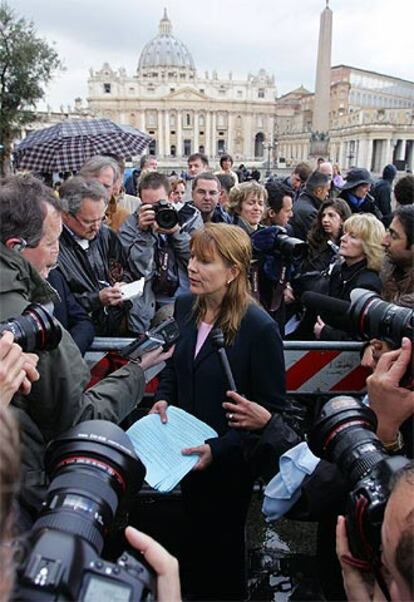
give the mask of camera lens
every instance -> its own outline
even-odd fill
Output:
[[[349,480],[351,485],[355,485],[361,479],[381,460],[387,456],[382,444],[375,433],[377,422],[374,412],[368,407],[351,397],[347,396],[338,396],[328,401],[324,406],[318,418],[315,423],[309,439],[309,447],[315,455],[330,462],[337,464],[341,471]]]
[[[278,251],[285,257],[293,259],[301,259],[306,257],[308,251],[308,247],[306,243],[298,238],[290,237],[285,234],[278,234],[275,238],[274,249]]]
[[[52,529],[76,535],[87,541],[99,554],[103,547],[105,533],[112,523],[120,501],[127,503],[140,491],[145,474],[145,468],[136,456],[129,438],[122,429],[110,422],[98,420],[84,422],[66,432],[50,443],[46,455],[46,465],[52,480],[48,490],[44,510],[32,530]]]
[[[412,341],[414,334],[414,312],[411,308],[403,307],[383,301],[376,293],[363,289],[356,288],[351,293],[351,298],[350,315],[351,319],[357,326],[359,332],[369,338],[378,338],[387,341],[396,347],[400,346],[403,337],[409,337]]]
[[[9,331],[13,333],[15,342],[20,345],[25,352],[30,352],[44,350],[50,350],[56,348],[60,341],[62,336],[62,330],[58,321],[54,318],[53,314],[46,306],[39,304],[30,304],[24,311],[21,316],[9,320],[0,324],[0,332]]]
[[[174,227],[178,224],[178,213],[174,207],[166,200],[161,200],[155,207],[156,214],[155,219],[160,228],[166,229],[170,229]]]

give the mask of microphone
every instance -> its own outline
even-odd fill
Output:
[[[224,339],[224,335],[220,327],[215,327],[211,332],[211,340],[215,348],[217,349],[223,369],[227,379],[229,386],[229,390],[237,392],[237,390],[235,382],[225,349],[224,348],[225,343]]]
[[[340,330],[343,330],[351,334],[357,332],[348,312],[351,304],[349,302],[315,292],[308,291],[303,294],[301,298],[302,303],[309,309],[314,311],[316,314],[320,314],[323,320],[331,326]]]

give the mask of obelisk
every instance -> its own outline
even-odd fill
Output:
[[[331,71],[332,24],[332,11],[329,6],[329,0],[326,0],[326,6],[321,14],[320,23],[319,40],[317,62],[314,105],[313,112],[311,147],[311,154],[326,154],[328,149],[329,125],[330,95]]]

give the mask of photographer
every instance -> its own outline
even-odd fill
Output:
[[[186,204],[178,213],[173,205],[161,207],[159,203],[167,201],[170,190],[170,182],[166,176],[157,172],[150,172],[139,181],[139,195],[142,202],[137,211],[132,214],[120,228],[119,236],[128,260],[130,269],[136,278],[145,277],[145,284],[142,296],[137,299],[133,310],[129,316],[129,330],[137,334],[147,331],[156,312],[162,306],[173,304],[175,297],[188,290],[187,264],[190,256],[189,245],[191,234],[195,229],[202,227],[203,223],[199,211],[195,208],[191,208]]]
[[[391,493],[386,506],[381,532],[383,575],[388,587],[391,602],[408,602],[414,599],[414,550],[413,546],[414,536],[414,462],[409,462],[395,477]],[[340,515],[337,526],[337,554],[341,565],[346,594],[349,601],[368,602],[375,600],[384,600],[379,591],[377,583],[373,584],[373,577],[353,566],[349,561],[350,553],[344,517]]]
[[[0,601],[5,602],[11,599],[15,570],[13,563],[13,553],[11,544],[15,536],[14,529],[14,516],[13,507],[18,488],[20,465],[20,444],[17,424],[11,411],[0,406],[0,438],[2,442],[0,446]],[[127,540],[132,547],[141,553],[157,575],[157,602],[177,602],[181,601],[180,584],[177,560],[172,556],[157,542],[147,535],[131,527],[127,527],[125,534]]]
[[[26,512],[26,525],[31,522],[43,497],[47,481],[44,466],[44,452],[46,443],[73,425],[88,419],[97,418],[109,420],[118,423],[133,410],[142,397],[144,388],[143,369],[170,356],[156,350],[144,357],[142,367],[137,363],[130,363],[85,392],[85,388],[90,380],[90,372],[77,347],[68,333],[62,327],[62,337],[57,347],[49,351],[39,351],[39,361],[37,367],[40,377],[38,381],[33,383],[30,393],[25,396],[17,391],[11,403],[18,417],[22,434],[23,494],[20,501]],[[0,282],[0,320],[4,321],[19,315],[32,303],[44,304],[54,300],[55,292],[21,253],[22,248],[35,249],[42,237],[44,222],[50,207],[54,208],[57,199],[52,192],[33,176],[26,175],[4,178],[0,184],[0,260],[2,275]]]
[[[13,336],[11,332],[6,331],[1,335],[0,342],[0,406],[5,407],[9,404],[14,394],[20,390],[23,395],[29,394],[31,389],[32,383],[39,379],[39,374],[36,368],[39,359],[37,355],[32,353],[24,353],[21,347],[13,342]]]

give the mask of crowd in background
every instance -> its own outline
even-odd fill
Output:
[[[70,175],[53,190],[28,173],[11,176],[0,181],[1,240],[4,275],[1,281],[2,320],[23,309],[28,302],[53,302],[56,315],[67,331],[55,357],[26,355],[12,362],[16,373],[2,404],[14,403],[23,426],[23,467],[26,474],[42,473],[45,444],[66,428],[85,419],[100,418],[120,422],[143,396],[143,370],[162,359],[167,361],[151,411],[167,422],[167,405],[179,405],[216,429],[219,436],[185,452],[198,455],[197,466],[181,483],[188,522],[186,564],[197,549],[198,563],[186,585],[195,599],[245,599],[244,528],[264,432],[275,432],[277,458],[300,440],[289,420],[284,380],[283,339],[340,341],[356,339],[341,322],[329,323],[324,313],[303,303],[304,292],[318,293],[348,303],[355,288],[370,290],[387,301],[405,307],[414,308],[414,175],[398,176],[394,165],[385,165],[381,179],[375,182],[368,170],[355,166],[342,175],[339,167],[320,157],[314,166],[301,161],[286,178],[270,174],[262,184],[259,170],[234,169],[231,155],[222,154],[217,171],[204,154],[190,155],[187,172],[168,176],[158,170],[156,156],[143,156],[139,165],[126,173],[123,162],[111,157],[91,156],[76,175]],[[123,367],[94,387],[88,389],[88,371],[82,358],[95,336],[138,337],[173,314],[182,334],[174,349]],[[218,325],[242,396],[233,393],[223,407],[229,387],[217,356],[213,332]],[[28,478],[28,494],[23,502],[26,524],[45,493],[40,484]],[[363,363],[373,370],[381,354],[390,351],[386,343],[374,339],[365,348]],[[122,287],[143,278],[142,294],[126,299]],[[246,459],[246,449],[255,450]],[[60,384],[55,383],[58,368]]]

